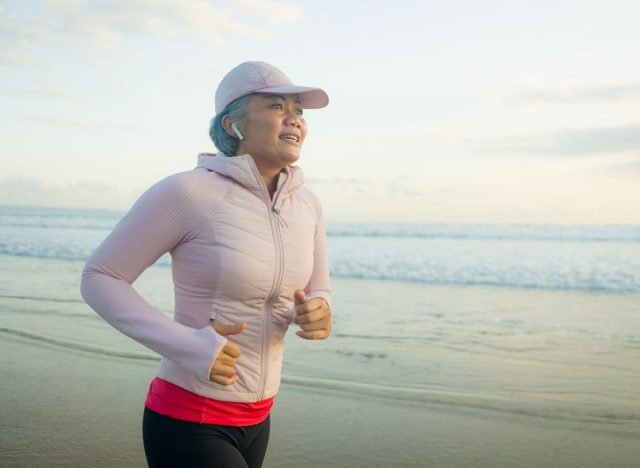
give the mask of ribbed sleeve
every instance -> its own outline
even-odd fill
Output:
[[[189,240],[203,220],[202,207],[207,201],[198,197],[198,191],[192,186],[193,182],[181,173],[164,179],[145,192],[97,249],[84,268],[81,281],[81,294],[84,300],[113,327],[164,357],[171,360],[208,380],[211,365],[227,340],[208,326],[201,329],[194,329],[174,321],[152,306],[137,293],[132,284],[144,270],[154,263],[157,259],[180,243]]]

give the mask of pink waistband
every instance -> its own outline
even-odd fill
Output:
[[[231,402],[212,399],[193,393],[163,379],[156,377],[151,381],[145,402],[145,406],[154,411],[172,418],[186,421],[210,424],[237,426],[255,425],[263,421],[269,414],[274,402],[274,397],[253,403]]]

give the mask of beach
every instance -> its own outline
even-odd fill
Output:
[[[158,376],[168,382],[148,399],[158,412],[195,421],[256,422],[270,409],[270,429],[264,468],[640,468],[640,1],[598,2],[567,1],[513,2],[215,0],[0,1],[0,152],[0,467],[145,468],[142,427],[149,386]],[[201,450],[221,453],[213,442],[193,448],[191,432],[185,436],[185,465]],[[155,440],[159,448],[175,449],[190,425],[173,421],[177,437]],[[268,439],[260,427],[261,440],[226,440],[240,448],[262,446]],[[325,340],[305,340],[296,334],[325,337],[327,311],[330,306],[333,330]],[[223,389],[208,377],[235,380]],[[232,434],[255,432],[241,427]]]
[[[285,384],[278,396],[272,417],[272,439],[264,467],[329,466],[439,466],[534,467],[539,466],[634,467],[639,457],[640,423],[617,424],[573,422],[435,405],[426,405],[375,398],[364,399],[357,395]],[[140,429],[142,405],[148,382],[153,373],[153,364],[137,364],[80,353],[71,353],[54,346],[34,346],[30,341],[4,335],[0,340],[4,381],[2,447],[3,466],[145,466]]]
[[[640,457],[640,419],[588,421],[575,418],[524,415],[506,411],[486,410],[450,404],[428,403],[369,395],[356,391],[334,390],[284,382],[278,395],[272,415],[272,437],[264,467],[346,467],[350,466],[447,467],[473,466],[482,467],[634,467]],[[141,435],[141,414],[146,391],[155,369],[155,362],[101,355],[90,351],[81,351],[4,332],[0,334],[0,367],[3,377],[3,427],[0,441],[2,466],[145,466]]]
[[[637,228],[598,229],[520,228],[454,227],[443,233],[442,227],[396,228],[390,233],[378,228],[345,226],[328,231],[335,321],[332,338],[321,341],[302,340],[290,330],[286,339],[282,385],[272,413],[272,433],[264,467],[539,467],[635,467],[640,457],[640,291]],[[147,388],[158,364],[158,356],[110,327],[79,298],[79,279],[85,260],[119,217],[112,214],[46,210],[22,212],[15,210],[0,216],[0,371],[3,375],[0,466],[145,466],[141,435],[141,417]],[[169,262],[163,257],[133,284],[142,296],[166,315],[172,315],[173,299]]]

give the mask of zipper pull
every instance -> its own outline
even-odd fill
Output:
[[[276,213],[278,219],[281,224],[288,228],[288,225],[282,216],[280,212],[280,209],[275,206],[275,204],[272,206],[272,210],[275,214]]]

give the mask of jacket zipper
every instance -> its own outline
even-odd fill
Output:
[[[271,313],[274,299],[282,284],[284,273],[284,249],[280,227],[280,220],[284,221],[281,217],[277,202],[281,193],[284,192],[291,178],[289,175],[280,190],[275,192],[272,203],[263,180],[256,168],[252,166],[254,173],[263,189],[263,195],[269,209],[269,218],[273,236],[276,253],[276,266],[271,290],[266,299],[265,314],[263,318],[263,328],[260,381],[257,393],[257,401],[261,401],[264,397],[264,393],[267,379],[268,359],[268,348],[270,335],[269,330]]]

